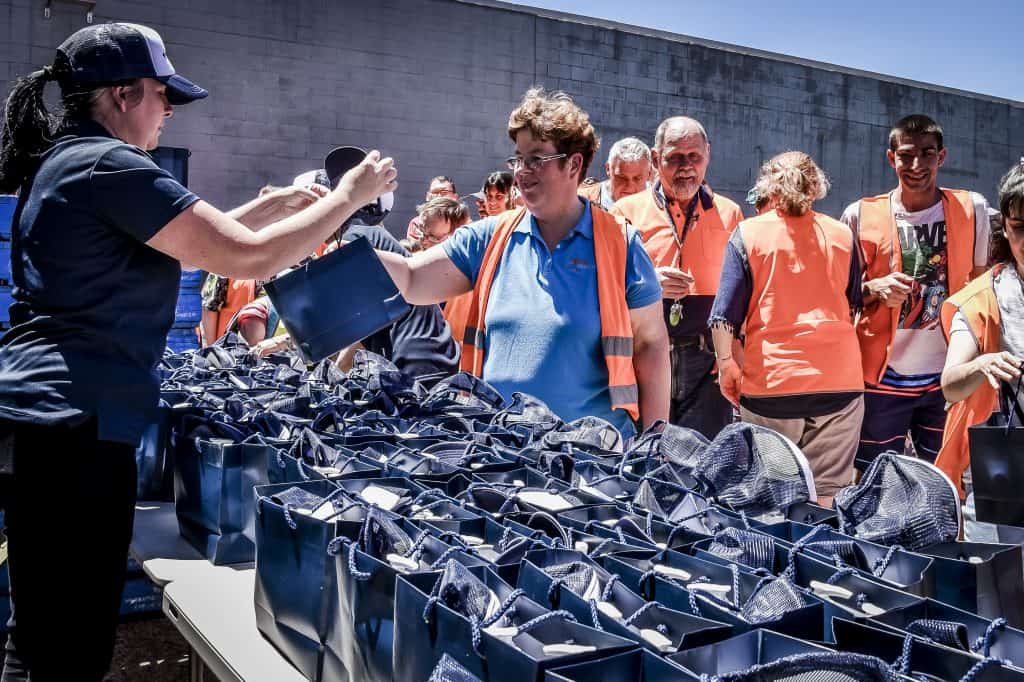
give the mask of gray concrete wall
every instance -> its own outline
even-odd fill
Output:
[[[401,183],[391,229],[400,233],[433,174],[451,174],[464,194],[476,190],[485,174],[500,167],[512,148],[504,130],[507,116],[525,89],[535,83],[569,92],[590,114],[607,147],[620,136],[636,135],[649,141],[660,119],[682,112],[705,123],[713,145],[709,179],[715,188],[741,201],[761,161],[784,149],[801,149],[813,155],[833,179],[834,190],[819,208],[834,214],[861,195],[883,191],[894,183],[884,158],[887,130],[898,117],[919,111],[934,116],[945,128],[949,152],[943,184],[974,189],[992,198],[999,175],[1024,152],[1024,105],[652,31],[489,2],[434,0],[98,0],[96,21],[122,20],[146,23],[161,31],[177,69],[210,89],[211,98],[178,110],[161,143],[191,149],[190,186],[203,197],[224,209],[245,201],[264,183],[285,183],[296,174],[319,164],[327,150],[344,143],[380,148],[397,159]],[[54,46],[85,22],[84,9],[58,1],[49,20],[43,18],[42,0],[0,0],[0,94],[11,79],[51,61]]]

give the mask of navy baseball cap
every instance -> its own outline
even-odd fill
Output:
[[[88,26],[74,33],[57,48],[57,52],[67,60],[70,72],[61,78],[75,84],[97,85],[141,78],[153,78],[165,84],[167,100],[174,105],[185,104],[208,96],[209,92],[177,73],[167,56],[163,40],[157,32],[143,25],[126,23],[108,23]]]

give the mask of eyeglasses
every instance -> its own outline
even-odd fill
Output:
[[[550,161],[567,157],[567,154],[562,153],[547,156],[509,157],[506,161],[507,166],[513,173],[518,172],[520,168],[527,170],[531,172],[535,172],[545,163]]]

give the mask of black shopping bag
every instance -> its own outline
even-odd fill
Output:
[[[824,619],[822,624],[827,642],[830,634],[829,625],[834,617],[841,617],[849,620],[866,621],[872,618],[897,615],[903,612],[917,613],[925,601],[921,598],[881,584],[862,576],[853,568],[837,568],[807,555],[793,554],[786,575],[797,585],[807,589],[822,602]]]
[[[347,538],[331,547],[336,599],[331,602],[338,608],[328,619],[323,669],[324,680],[390,680],[392,675],[395,617],[395,586],[399,575],[438,570],[451,558],[466,566],[485,566],[486,562],[465,552],[461,547],[448,545],[412,523],[377,508],[371,507],[357,536]]]
[[[479,567],[470,568],[447,564],[441,572],[400,575],[395,590],[395,622],[393,674],[396,680],[424,680],[445,654],[468,669],[484,674],[481,645],[485,628],[507,626],[544,613],[545,609],[527,599],[520,590],[516,590],[492,570]]]
[[[872,619],[875,623],[887,626],[904,633],[910,632],[935,642],[984,657],[994,656],[1002,660],[1009,660],[1019,667],[1024,663],[1024,631],[1007,626],[1005,619],[991,620],[950,606],[929,598],[915,608],[882,615]]]
[[[973,426],[968,429],[971,473],[977,521],[1016,526],[1024,526],[1024,498],[1020,490],[1020,481],[1024,480],[1024,463],[1020,454],[1024,451],[1024,412],[1019,403],[1022,381],[1020,379],[1012,392],[1004,382],[1000,394],[1001,410],[992,415],[985,424]]]
[[[326,480],[261,486],[256,489],[256,561],[254,602],[258,630],[309,680],[319,680],[328,618],[338,612],[333,602],[337,592],[334,586],[336,575],[328,549],[347,517],[360,529],[365,509],[355,507],[344,512],[340,518],[328,521],[298,512],[295,507],[297,490],[322,499],[341,496],[336,485]],[[359,532],[349,529],[350,536]]]
[[[725,640],[670,655],[668,659],[696,676],[706,675],[711,676],[747,669],[752,666],[799,654],[829,651],[826,648],[782,634],[766,630],[755,630]]]
[[[796,552],[805,552],[816,556],[821,560],[852,567],[865,576],[900,590],[923,597],[930,597],[935,595],[934,559],[904,550],[897,545],[886,547],[861,539],[843,535],[826,524],[811,526],[791,521],[766,525],[756,524],[759,531],[781,540],[784,547]]]
[[[950,542],[930,546],[917,552],[934,559],[935,575],[935,599],[961,609],[989,618],[1003,617],[1014,627],[1024,627],[1024,583],[1021,546],[988,543]]]
[[[1018,682],[1024,679],[1024,671],[999,664],[998,659],[992,658],[986,661],[975,655],[911,636],[905,636],[867,624],[836,618],[832,621],[833,637],[838,650],[873,656],[891,664],[895,671],[913,679],[920,675],[931,676],[924,679],[970,682]],[[977,671],[968,678],[972,670]]]
[[[269,483],[268,470],[277,466],[277,450],[261,442],[232,442],[228,439],[204,439],[196,437],[180,442],[176,449],[175,468],[175,508],[181,534],[214,564],[248,563],[254,560],[254,518],[253,487]]]
[[[545,682],[676,682],[688,678],[680,676],[684,672],[682,668],[669,660],[645,650],[628,652],[573,665],[551,669],[545,673]]]
[[[265,284],[265,289],[305,362],[317,362],[389,325],[407,313],[410,309],[366,239],[356,239],[331,252]]]
[[[184,391],[162,392],[158,405],[150,411],[147,417],[147,424],[135,454],[137,470],[137,486],[136,495],[138,500],[165,501],[173,501],[173,449],[170,445],[170,434],[173,426],[185,413],[197,410],[186,402],[188,394]]]

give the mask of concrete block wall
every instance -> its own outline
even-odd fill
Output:
[[[512,148],[504,129],[508,114],[531,83],[569,92],[590,114],[607,148],[617,138],[632,134],[650,141],[661,118],[681,112],[703,120],[713,144],[709,179],[717,190],[742,201],[761,161],[786,148],[808,151],[831,176],[835,188],[819,209],[835,214],[860,195],[885,191],[894,181],[883,155],[889,126],[905,113],[922,112],[936,117],[946,130],[948,153],[944,184],[975,189],[992,199],[999,175],[1024,152],[1016,132],[1024,129],[1024,104],[936,88],[657,32],[481,0],[181,0],[98,0],[95,21],[131,21],[149,24],[162,33],[176,68],[211,90],[210,99],[179,109],[165,129],[161,144],[191,149],[190,183],[195,192],[224,209],[249,200],[264,183],[284,184],[300,172],[318,166],[327,150],[344,143],[379,148],[398,159],[401,186],[389,228],[401,234],[432,175],[452,175],[462,194],[477,190],[485,174],[500,167]],[[43,19],[43,0],[0,0],[0,95],[12,78],[50,62],[55,45],[86,21],[83,8],[56,1],[50,19]],[[590,173],[601,176],[602,151]]]

